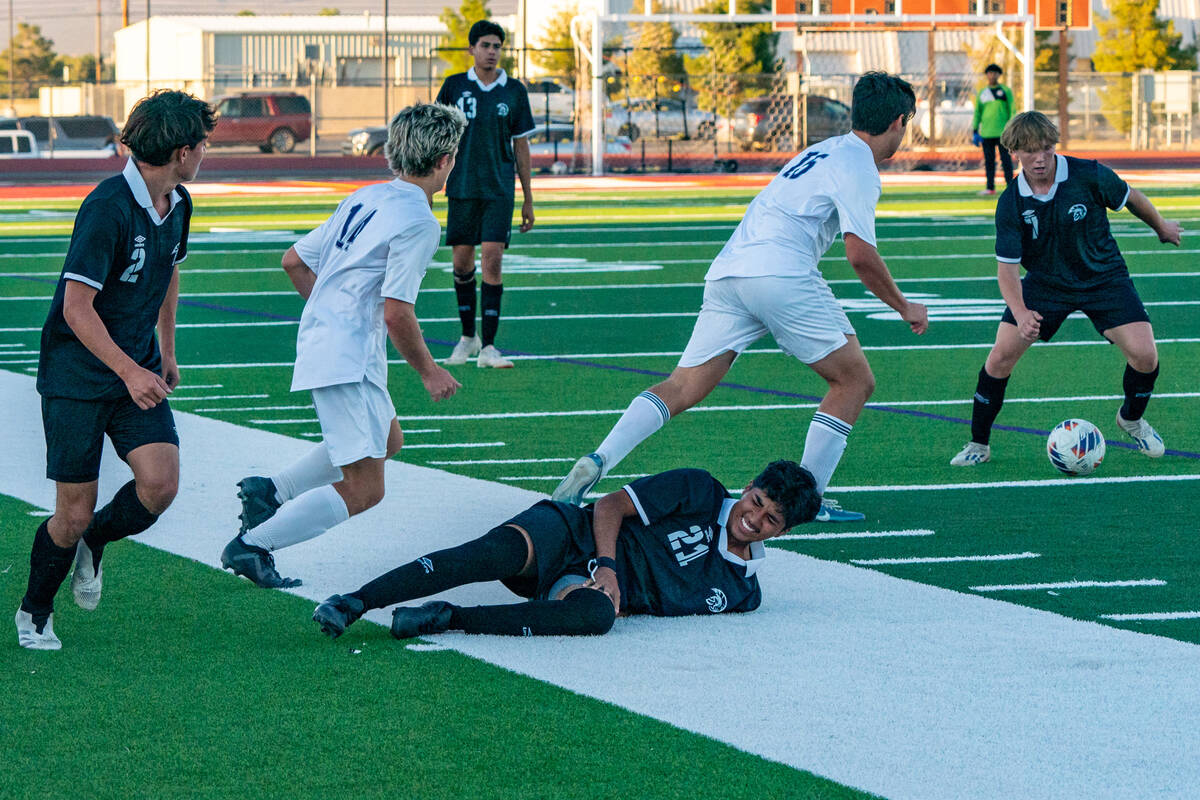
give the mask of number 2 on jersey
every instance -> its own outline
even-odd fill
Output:
[[[814,151],[809,151],[796,163],[785,170],[781,175],[787,179],[795,179],[807,173],[816,165],[819,160],[827,157],[826,153]]]

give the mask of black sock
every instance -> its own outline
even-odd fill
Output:
[[[48,520],[41,523],[35,534],[30,556],[30,574],[26,593],[21,602],[21,609],[29,613],[34,617],[35,623],[41,623],[53,610],[54,597],[70,570],[76,550],[75,546],[64,548],[58,546],[51,538],[48,532]]]
[[[476,280],[474,270],[469,277],[461,280],[458,275],[454,275],[454,287],[462,329],[462,335],[469,338],[475,336],[476,330]]]
[[[522,636],[553,635],[602,635],[611,628],[616,616],[612,602],[606,594],[597,590],[582,588],[570,592],[563,600],[538,600],[506,605],[467,607],[452,606],[450,629],[471,633]]]
[[[972,441],[984,445],[989,444],[992,426],[1002,406],[1006,388],[1009,378],[995,378],[988,374],[985,368],[981,368],[979,374],[974,400],[971,427]]]
[[[1128,421],[1134,421],[1142,417],[1148,404],[1157,378],[1159,374],[1158,364],[1153,371],[1148,373],[1142,373],[1127,364],[1125,368],[1123,379],[1123,387],[1125,399],[1120,411],[1121,417]]]
[[[94,569],[99,565],[105,544],[143,532],[155,523],[158,517],[144,507],[137,495],[136,488],[136,481],[131,480],[121,487],[110,502],[94,514],[91,524],[82,536],[92,553]]]
[[[500,320],[501,297],[503,290],[502,284],[491,284],[486,282],[482,283],[480,292],[481,296],[482,321],[481,340],[482,346],[486,347],[494,343]]]
[[[518,574],[524,565],[528,554],[528,548],[524,536],[513,527],[505,525],[493,529],[482,537],[459,546],[432,553],[395,569],[371,581],[350,595],[362,601],[366,609],[381,608],[397,603],[428,596],[465,584],[509,578]]]

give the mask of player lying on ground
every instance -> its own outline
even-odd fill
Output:
[[[264,587],[297,586],[301,581],[281,578],[275,567],[272,552],[312,538],[379,503],[384,494],[384,462],[401,449],[403,437],[387,387],[385,335],[419,375],[433,402],[450,398],[461,385],[431,358],[413,309],[423,276],[438,246],[441,229],[431,210],[433,195],[444,187],[466,121],[459,110],[443,105],[420,104],[402,110],[391,120],[385,152],[395,180],[363,187],[341,202],[331,218],[287,250],[281,265],[306,301],[298,331],[292,391],[310,390],[324,441],[272,478],[252,476],[238,482],[242,508],[240,533],[223,549],[222,565]]]
[[[847,259],[866,289],[898,313],[916,334],[923,334],[928,325],[926,306],[906,300],[876,249],[875,209],[882,189],[877,166],[897,152],[915,108],[914,89],[902,79],[879,72],[863,74],[853,89],[851,133],[817,143],[792,159],[749,206],[741,222],[706,274],[703,303],[690,340],[676,368],[667,379],[637,396],[596,450],[580,459],[552,494],[554,500],[579,504],[596,483],[636,447],[675,416],[704,399],[723,379],[738,354],[769,331],[783,350],[818,373],[830,386],[808,428],[801,463],[815,476],[820,494],[824,493],[846,447],[848,435],[875,386],[874,377],[850,321],[819,271],[819,260],[841,231]],[[843,511],[835,502],[824,500],[817,521],[855,521],[865,518],[861,513]]]
[[[995,343],[979,373],[974,398],[970,442],[949,462],[956,466],[972,466],[990,460],[990,432],[1002,405],[1008,380],[1017,362],[1036,340],[1049,341],[1071,312],[1082,310],[1098,332],[1119,348],[1127,361],[1123,376],[1124,402],[1116,414],[1116,422],[1147,456],[1160,457],[1165,451],[1161,436],[1142,418],[1160,370],[1152,326],[1110,229],[1107,210],[1127,208],[1153,230],[1161,242],[1180,245],[1181,225],[1163,218],[1148,199],[1100,162],[1055,154],[1059,133],[1055,125],[1041,112],[1024,112],[1011,119],[1000,140],[1017,157],[1022,171],[1001,197],[996,208],[996,249],[999,289],[1007,305],[998,328]]]
[[[794,462],[781,460],[770,463],[735,500],[717,480],[701,469],[680,469],[641,478],[585,507],[543,500],[473,542],[427,555],[397,568],[347,595],[334,595],[317,607],[313,617],[327,634],[336,637],[367,610],[424,597],[467,583],[498,580],[528,602],[462,608],[440,600],[394,610],[391,631],[398,639],[453,630],[504,635],[579,635],[607,633],[618,615],[646,614],[665,616],[752,611],[760,605],[761,593],[756,573],[766,553],[762,542],[814,517],[821,501],[812,474]]]

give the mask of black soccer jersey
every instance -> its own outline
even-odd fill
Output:
[[[468,123],[460,143],[456,163],[447,180],[446,193],[449,198],[487,198],[514,192],[515,160],[512,139],[528,136],[535,128],[526,89],[520,81],[511,79],[500,69],[498,79],[485,86],[479,82],[472,67],[469,72],[448,76],[437,95],[437,103],[457,106],[465,115]]]
[[[996,211],[996,257],[1000,262],[1021,264],[1029,273],[1029,278],[1059,291],[1079,291],[1105,285],[1128,275],[1126,264],[1111,233],[1106,209],[1120,210],[1129,195],[1129,186],[1109,168],[1097,162],[1058,155],[1054,188],[1048,201],[1034,197],[1023,174],[1009,185],[999,200]]]
[[[751,544],[751,561],[744,561],[728,552],[725,524],[734,501],[720,483],[707,472],[697,469],[678,469],[635,480],[624,488],[637,509],[637,516],[624,519],[617,545],[618,578],[620,582],[623,613],[670,616],[755,610],[762,601],[756,572],[765,551],[761,543]]]
[[[161,369],[161,358],[155,333],[159,311],[167,292],[176,265],[186,257],[191,210],[191,198],[182,185],[176,188],[177,198],[166,218],[159,221],[143,179],[131,158],[123,174],[104,180],[86,197],[77,215],[66,259],[42,332],[37,388],[43,396],[82,399],[105,399],[121,396],[126,390],[121,379],[81,343],[65,320],[63,313],[65,287],[68,281],[79,281],[98,290],[93,306],[114,342],[141,367],[156,372]]]

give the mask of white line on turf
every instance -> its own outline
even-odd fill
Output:
[[[1159,797],[1190,798],[1200,783],[1200,687],[1200,647],[893,577],[877,571],[773,549],[760,570],[764,602],[756,613],[668,619],[622,617],[607,637],[511,637],[439,635],[434,643],[531,678],[892,800],[998,797],[1144,797],[1151,786]],[[325,535],[275,554],[282,570],[306,581],[291,593],[314,603],[433,550],[459,545],[545,496],[539,493],[399,462],[388,462],[385,502]],[[269,473],[311,450],[309,442],[182,412],[176,414],[185,460],[178,497],[156,525],[132,540],[219,568],[219,553],[236,529],[238,506],[232,483],[241,475]],[[10,435],[0,453],[0,491],[46,509],[54,503],[53,484],[44,479],[44,448],[38,428],[39,400],[30,377],[0,371],[0,428]],[[71,628],[133,623],[136,608],[114,596],[105,619],[79,616],[56,632],[73,648]],[[464,605],[514,602],[514,597],[496,583],[457,588],[441,598]],[[129,479],[128,469],[106,446],[98,493],[107,498]],[[382,626],[361,632],[382,648],[388,646],[388,611],[376,609],[365,618]],[[746,686],[747,675],[771,675],[748,691],[704,692],[704,686]],[[231,579],[229,592],[259,592]],[[289,646],[266,634],[260,647]],[[108,567],[119,580],[120,552]],[[323,646],[314,628],[312,647]]]
[[[203,389],[217,389],[224,388],[222,384],[183,384],[176,387],[175,391],[193,391]]]
[[[1155,579],[1137,579],[1135,580],[1117,580],[1107,581],[1085,580],[1077,580],[1057,582],[1018,584],[978,585],[968,587],[973,591],[984,592],[1007,591],[1035,591],[1082,588],[1112,588],[1166,586],[1166,581]]]
[[[796,534],[785,534],[773,537],[770,541],[806,541],[839,540],[903,537],[916,537],[931,536],[935,534],[934,530],[924,529],[867,531],[836,533]]]
[[[1151,475],[1104,477],[1083,477],[1036,480],[930,484],[845,486],[829,487],[828,492],[888,492],[913,491],[975,490],[989,488],[1007,488],[1079,486],[1102,484],[1191,481],[1200,479],[1200,474],[1178,474],[1176,475]]]
[[[203,395],[179,397],[172,395],[170,399],[172,402],[185,401],[208,401],[223,400],[246,399],[265,399],[270,396],[267,394],[242,394],[220,395]]]
[[[1030,552],[1021,553],[932,557],[883,558],[867,559],[852,559],[851,563],[863,566],[899,565],[975,562],[1006,561],[1039,558],[1042,554]]]
[[[479,448],[502,447],[506,446],[506,442],[469,442],[465,443],[405,444],[404,450],[425,449],[462,449]]]
[[[560,481],[564,477],[561,475],[551,475],[549,476],[498,476],[494,480],[511,481]],[[650,473],[636,473],[634,474],[610,474],[604,476],[603,480],[627,480],[645,477]]]
[[[515,464],[561,462],[573,462],[578,459],[571,457],[550,457],[546,458],[489,459],[455,460],[427,461],[431,465],[472,465],[495,464]]]
[[[1113,614],[1102,614],[1099,618],[1117,621],[1166,621],[1196,619],[1200,619],[1200,611],[1188,611],[1184,612],[1160,612]]]

